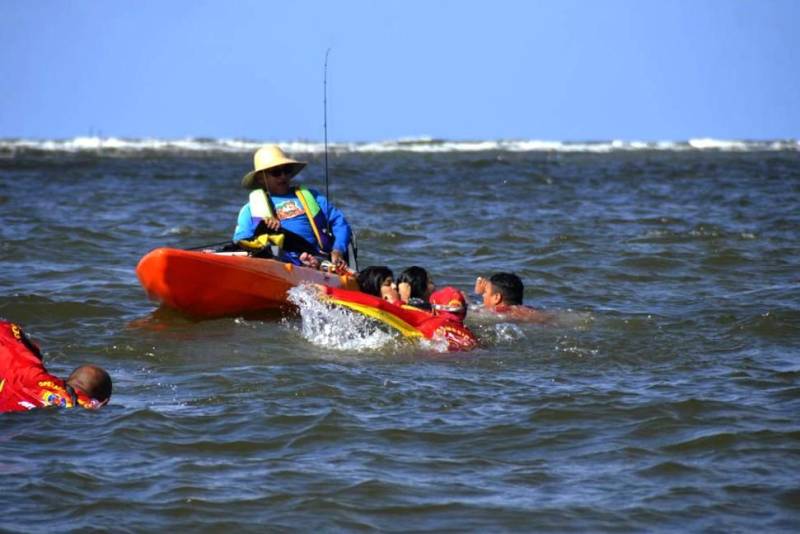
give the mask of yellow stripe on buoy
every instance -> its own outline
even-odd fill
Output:
[[[367,316],[378,320],[397,330],[406,337],[423,337],[421,333],[411,325],[394,315],[384,310],[370,306],[332,298],[324,299],[335,304],[340,305]]]

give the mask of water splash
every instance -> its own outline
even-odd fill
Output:
[[[315,345],[345,351],[372,351],[397,345],[400,340],[400,334],[387,332],[381,329],[378,322],[344,308],[326,303],[319,299],[314,288],[306,284],[289,289],[288,300],[297,306],[300,312],[301,320],[300,332],[304,339]]]
[[[498,343],[509,343],[526,338],[524,331],[518,325],[510,323],[499,323],[494,325],[494,329],[496,337]]]
[[[423,350],[436,353],[449,353],[449,343],[444,337],[434,333],[434,336],[430,339],[418,339],[419,345]]]

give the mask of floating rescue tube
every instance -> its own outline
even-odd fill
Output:
[[[406,306],[398,306],[378,297],[361,292],[332,287],[324,287],[324,300],[347,308],[380,321],[398,331],[406,337],[432,339],[443,339],[447,342],[449,351],[464,351],[474,349],[477,345],[477,340],[474,334],[459,320],[450,313],[436,314]]]

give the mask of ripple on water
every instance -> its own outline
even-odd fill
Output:
[[[617,262],[618,267],[642,270],[649,272],[656,271],[669,271],[687,267],[687,263],[682,259],[674,258],[670,253],[663,253],[661,254],[652,254],[642,255],[644,254],[631,255],[624,257]]]
[[[796,338],[800,332],[800,309],[791,309],[783,308],[781,309],[775,309],[740,319],[735,321],[728,331],[730,335],[741,333],[751,334],[761,338],[778,340]]]

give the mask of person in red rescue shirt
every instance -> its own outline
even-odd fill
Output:
[[[83,365],[74,370],[65,381],[47,372],[43,364],[39,347],[31,341],[18,325],[7,321],[0,320],[0,413],[26,410],[51,406],[72,408],[78,406],[88,409],[96,409],[105,405],[111,397],[112,381],[107,372],[99,367],[91,365]]]
[[[488,312],[501,316],[506,320],[517,322],[546,324],[554,322],[555,315],[538,310],[523,304],[524,284],[516,274],[501,272],[493,274],[490,278],[477,277],[474,292],[482,297],[483,309]]]

